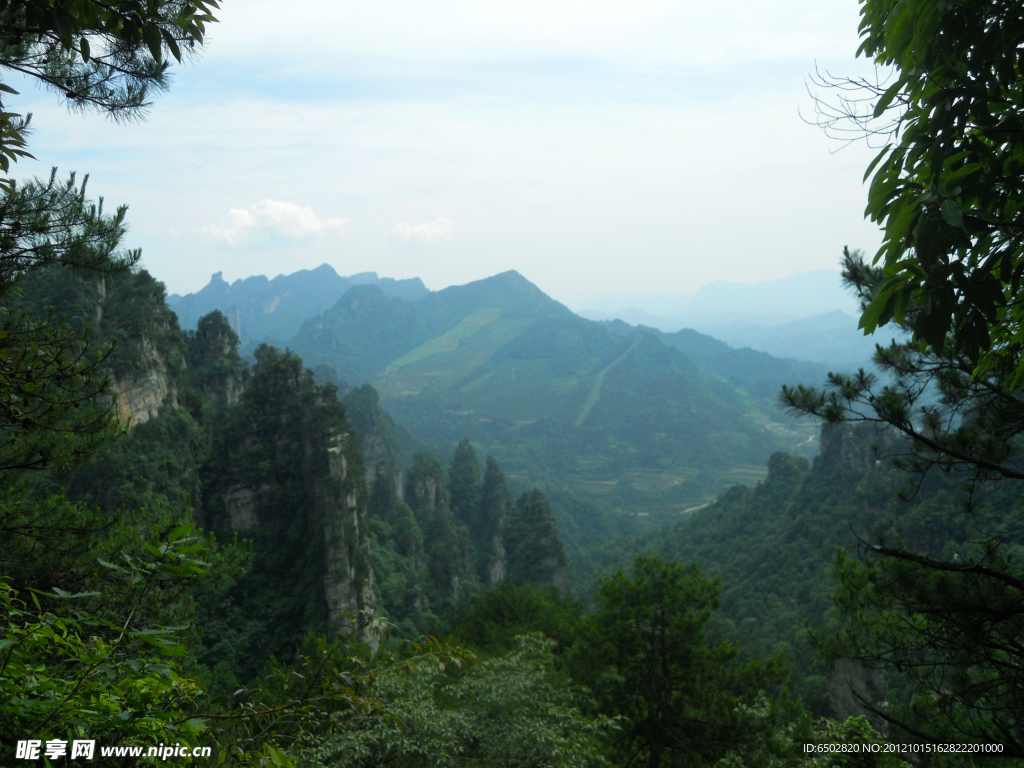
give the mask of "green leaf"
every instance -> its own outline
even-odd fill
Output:
[[[96,591],[73,593],[68,592],[60,588],[54,587],[53,592],[56,596],[67,599],[71,599],[83,597],[100,596],[101,593]]]
[[[941,204],[940,209],[943,218],[949,225],[960,229],[964,229],[963,214],[958,204],[953,199],[947,199]]]
[[[973,174],[984,167],[984,163],[969,163],[960,168],[945,178],[944,182],[948,189],[961,179]]]
[[[884,93],[874,108],[874,117],[880,117],[888,107],[904,85],[904,79],[901,77],[891,86]]]
[[[162,62],[162,43],[161,36],[157,26],[150,24],[146,24],[143,28],[143,37],[155,61]]]
[[[190,524],[187,524],[180,526],[170,533],[167,541],[172,543],[192,532],[194,530],[194,526]]]
[[[164,41],[177,61],[180,63],[182,59],[182,55],[177,42],[169,31],[165,30],[160,30]]]
[[[865,172],[862,180],[866,181],[880,161],[887,155],[892,147],[891,143],[885,146],[871,162]]]

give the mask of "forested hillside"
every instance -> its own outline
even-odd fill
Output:
[[[934,475],[917,487],[912,474],[894,468],[888,459],[907,449],[895,437],[870,427],[855,429],[828,425],[822,435],[822,452],[813,462],[779,453],[770,457],[768,477],[754,489],[738,485],[673,527],[650,536],[609,542],[579,554],[572,562],[572,579],[579,596],[588,597],[598,579],[631,560],[636,552],[651,552],[670,559],[698,563],[708,574],[721,576],[723,587],[720,631],[755,653],[785,652],[794,669],[791,682],[794,692],[818,712],[834,711],[846,685],[814,650],[813,637],[828,638],[837,619],[833,602],[836,550],[842,548],[854,553],[860,543],[897,543],[936,558],[968,559],[982,555],[978,542],[989,536],[1016,543],[1024,540],[1019,487],[1005,486],[974,490],[970,512],[966,507],[969,477]],[[872,692],[877,704],[887,700],[885,687]],[[887,699],[892,706],[899,701],[899,681],[892,679],[898,690]],[[1009,557],[1022,555],[1019,542],[1008,549]]]
[[[770,451],[783,449],[811,457],[817,449],[815,428],[784,416],[773,400],[782,383],[818,384],[824,380],[825,367],[732,348],[688,330],[670,334],[620,323],[600,324],[580,319],[514,272],[431,293],[417,281],[392,281],[367,274],[340,279],[327,267],[268,280],[254,277],[230,286],[217,278],[199,293],[170,301],[186,328],[200,309],[220,308],[239,329],[237,301],[248,307],[242,349],[251,351],[262,333],[298,352],[322,380],[346,386],[371,382],[406,431],[404,441],[419,433],[447,453],[465,436],[503,461],[515,486],[539,485],[559,500],[559,510],[578,508],[607,522],[583,543],[617,531],[641,530],[673,519],[681,511],[702,504],[733,482],[757,482]],[[562,519],[574,526],[574,515]],[[282,336],[286,326],[296,333]]]
[[[336,633],[347,621],[343,613],[373,609],[416,635],[472,584],[493,585],[506,578],[565,586],[565,559],[547,502],[538,491],[514,501],[497,462],[491,457],[483,474],[472,444],[463,440],[449,472],[430,454],[403,455],[399,431],[369,385],[350,391],[342,400],[334,383],[318,384],[298,356],[265,346],[257,348],[255,364],[247,368],[238,353],[239,339],[219,311],[199,319],[197,331],[182,333],[163,299],[163,286],[142,270],[97,278],[56,268],[39,272],[23,282],[16,309],[36,317],[65,306],[68,325],[83,330],[89,325],[96,343],[114,345],[108,363],[127,435],[66,475],[50,473],[36,482],[40,488],[65,488],[69,501],[96,504],[109,515],[122,507],[193,506],[196,523],[226,543],[239,534],[252,540],[254,558],[259,564],[225,595],[226,603],[208,607],[210,659],[234,680],[250,681],[270,655],[287,660],[305,632]]]
[[[756,479],[767,456],[781,446],[797,450],[813,436],[814,430],[783,418],[766,390],[792,380],[816,383],[824,377],[820,368],[764,359],[750,366],[735,349],[704,356],[699,364],[651,331],[595,323],[579,318],[512,271],[464,286],[449,287],[411,303],[388,297],[372,286],[355,287],[327,312],[306,322],[289,344],[314,366],[330,366],[348,383],[370,382],[379,390],[384,407],[412,431],[445,448],[468,436],[483,451],[499,457],[514,483],[540,485],[566,509],[579,505],[600,518],[630,517],[599,535],[629,527],[649,527],[703,502],[732,482]],[[742,369],[751,374],[740,387]]]

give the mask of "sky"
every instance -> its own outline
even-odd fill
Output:
[[[143,248],[143,266],[178,294],[198,290],[218,271],[229,281],[259,273],[272,276],[329,263],[342,275],[368,271],[399,278],[418,276],[433,290],[515,269],[569,307],[602,297],[689,294],[712,281],[759,282],[814,269],[835,269],[844,244],[873,252],[881,241],[877,226],[862,219],[867,190],[861,177],[874,152],[858,143],[843,149],[805,119],[815,115],[806,80],[816,66],[840,75],[870,71],[857,58],[857,0],[732,0],[720,4],[687,0],[517,0],[225,0],[200,59],[175,69],[174,82],[139,124],[115,125],[98,115],[71,115],[47,92],[10,80],[23,93],[8,102],[11,109],[34,112],[30,151],[40,160],[20,162],[19,174],[46,174],[51,166],[90,174],[89,193],[129,207],[129,246]]]

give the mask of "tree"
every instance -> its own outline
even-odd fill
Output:
[[[47,0],[0,2],[0,69],[32,77],[60,95],[73,110],[101,110],[116,119],[134,119],[143,113],[151,93],[167,88],[167,52],[179,61],[201,46],[217,0],[115,0],[109,3],[92,0],[55,4]],[[9,309],[0,318],[0,453],[15,452],[2,463],[14,468],[44,468],[52,463],[66,465],[103,442],[113,408],[96,400],[106,394],[102,365],[110,350],[90,351],[87,337],[73,331],[53,317],[30,319]],[[110,216],[86,198],[86,181],[78,184],[73,173],[66,182],[57,182],[55,169],[48,180],[16,184],[8,175],[11,163],[26,155],[27,117],[9,111],[0,100],[0,224],[0,299],[8,305],[17,279],[31,271],[57,265],[103,273],[124,271],[137,263],[141,253],[120,248],[126,231],[124,206]],[[0,93],[17,93],[0,81]]]
[[[474,448],[468,439],[464,439],[459,444],[455,452],[448,475],[452,510],[466,525],[475,541],[478,537],[481,529],[480,510],[482,489],[480,468]]]
[[[204,575],[203,555],[213,554],[212,543],[194,535],[189,525],[173,531],[159,551],[122,556],[119,563],[106,563],[112,579],[91,579],[93,590],[76,594],[58,588],[22,595],[0,576],[0,745],[13,751],[15,739],[67,738],[68,733],[88,733],[87,737],[109,745],[151,741],[198,743],[205,726],[187,716],[203,693],[197,683],[183,675],[174,659],[184,654],[181,629],[153,624],[152,608],[170,618],[153,593],[166,592],[167,583]]]
[[[506,579],[493,588],[482,590],[457,606],[450,613],[445,630],[476,651],[492,655],[511,651],[516,637],[533,632],[539,632],[556,642],[555,653],[562,653],[575,643],[582,617],[582,604],[552,586],[540,586],[530,583],[519,586]]]
[[[558,535],[557,526],[545,496],[541,491],[536,489],[529,493],[523,494],[503,523],[502,536],[507,553],[508,577],[513,583],[520,584],[531,582],[538,584],[550,584],[562,589],[566,588],[566,560],[564,550]]]
[[[87,0],[55,4],[49,0],[0,1],[0,69],[29,76],[60,95],[73,110],[99,110],[119,120],[141,116],[151,93],[167,87],[168,53],[179,61],[202,46],[217,0],[114,0],[110,3]],[[90,351],[87,337],[76,333],[53,317],[30,319],[7,308],[0,318],[0,468],[23,469],[62,465],[83,457],[107,438],[112,407],[101,368],[110,350]],[[73,174],[67,182],[58,182],[55,170],[47,181],[31,181],[20,185],[8,176],[12,162],[27,155],[28,117],[9,111],[0,100],[0,270],[0,297],[8,306],[17,280],[26,273],[57,265],[100,273],[124,271],[139,261],[139,251],[123,251],[125,207],[110,216],[86,198],[86,182],[78,184]],[[0,82],[0,93],[17,94],[11,87]]]
[[[914,343],[893,344],[876,350],[875,363],[882,373],[831,374],[825,388],[783,387],[782,402],[798,414],[816,416],[827,422],[865,422],[879,427],[876,451],[907,471],[907,494],[917,493],[932,472],[943,472],[964,489],[962,505],[970,520],[971,537],[954,551],[928,551],[903,539],[863,541],[859,559],[841,553],[836,563],[841,632],[821,639],[821,648],[830,659],[851,658],[875,665],[882,664],[910,683],[906,697],[883,711],[866,702],[875,713],[920,741],[939,744],[955,741],[1002,744],[1006,756],[1024,757],[1024,714],[1019,697],[1023,659],[1020,642],[1024,632],[1024,575],[1014,558],[1020,543],[1016,528],[1006,523],[1019,509],[1020,480],[1024,479],[1020,458],[1024,406],[1012,387],[1013,371],[978,373],[970,357],[948,345],[939,351]],[[859,253],[844,252],[844,277],[867,308],[885,277],[881,269],[867,265]]]
[[[984,0],[976,2],[861,0],[860,53],[892,73],[890,81],[880,84],[825,77],[824,84],[854,91],[855,96],[843,96],[839,108],[826,107],[820,114],[827,129],[841,129],[846,121],[871,138],[881,136],[888,141],[864,174],[872,177],[866,214],[884,227],[884,242],[874,261],[884,270],[860,321],[867,333],[892,320],[905,325],[937,353],[962,354],[973,370],[996,372],[1015,388],[1024,374],[1024,225],[1024,104],[1020,97],[1024,84],[1024,18],[1014,0]]]
[[[881,715],[922,741],[1000,741],[1008,754],[1024,755],[1024,735],[1018,698],[1024,576],[1013,556],[1019,539],[1007,536],[1006,523],[977,514],[978,498],[998,498],[1005,516],[1013,514],[1023,472],[1019,454],[1024,423],[1020,394],[1024,374],[1024,292],[1024,189],[1020,173],[1024,160],[1024,56],[1024,20],[1018,3],[1003,0],[972,2],[862,0],[861,53],[892,73],[884,85],[826,77],[823,82],[858,94],[843,97],[837,110],[820,112],[830,130],[852,120],[855,131],[887,142],[864,175],[872,177],[866,214],[884,227],[884,243],[870,265],[856,253],[844,253],[844,279],[861,297],[865,332],[891,321],[912,333],[912,342],[878,349],[874,361],[884,374],[831,375],[824,389],[787,388],[782,397],[795,411],[833,421],[868,421],[886,429],[883,451],[910,472],[910,494],[920,487],[930,471],[943,470],[966,488],[964,511],[973,517],[974,537],[957,552],[930,552],[908,546],[901,540],[864,542],[859,559],[841,557],[837,564],[843,632],[824,643],[827,653],[885,662],[911,681],[907,705]],[[1010,481],[1001,491],[994,481]]]
[[[203,45],[207,24],[216,21],[211,11],[219,6],[217,0],[160,0],[151,3],[140,0],[81,0],[56,4],[48,0],[6,0],[0,4],[0,67],[33,78],[59,95],[72,110],[99,110],[118,120],[135,119],[149,104],[149,95],[168,86],[166,53],[180,61]],[[0,171],[9,172],[11,162],[27,155],[27,129],[30,117],[11,112],[0,101]],[[16,186],[9,177],[0,180],[0,185],[10,191]],[[0,82],[0,92],[16,95],[17,91]]]
[[[644,763],[649,767],[710,765],[743,742],[738,711],[740,704],[753,705],[764,688],[781,683],[786,673],[780,657],[740,664],[735,649],[728,642],[710,643],[707,626],[718,605],[719,583],[705,578],[696,564],[686,565],[651,556],[637,555],[632,577],[621,570],[601,582],[595,594],[595,610],[586,617],[584,631],[576,652],[580,678],[598,695],[604,712],[621,716],[624,722],[615,747],[625,764]]]
[[[586,714],[587,692],[561,682],[553,670],[553,643],[537,633],[516,637],[512,651],[464,670],[426,658],[378,678],[369,691],[385,708],[337,713],[333,726],[326,734],[299,742],[310,766],[356,765],[366,767],[394,765],[428,768],[483,767],[493,768],[579,768],[607,765],[599,738],[615,725],[607,716]]]

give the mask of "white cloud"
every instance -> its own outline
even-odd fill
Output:
[[[231,209],[223,222],[200,228],[199,233],[235,246],[245,244],[253,232],[259,230],[291,238],[300,238],[327,230],[344,231],[349,223],[346,219],[322,219],[309,208],[285,201],[265,199],[244,209]]]
[[[444,217],[439,217],[433,221],[414,225],[405,222],[395,225],[392,230],[393,235],[402,242],[421,243],[433,243],[452,240],[454,233],[453,221]]]

